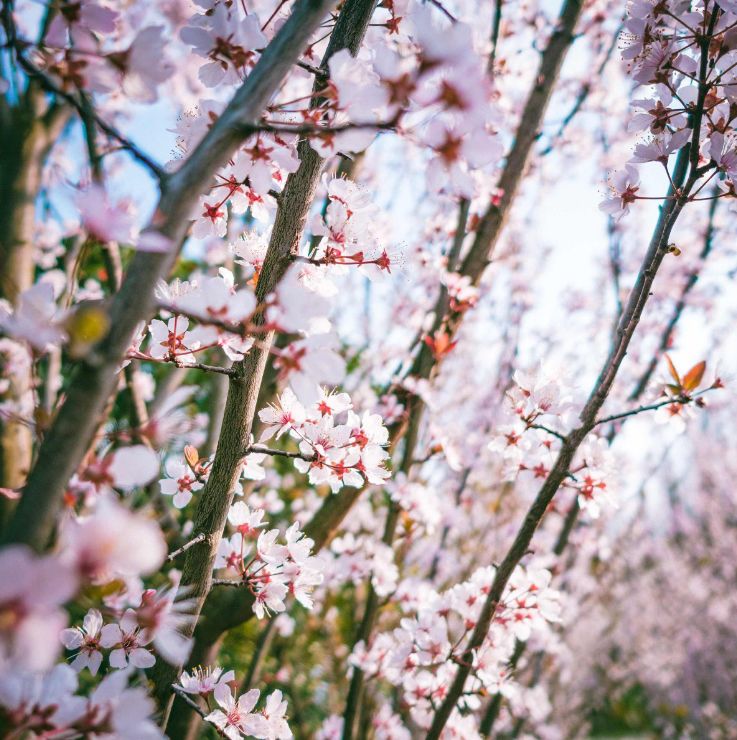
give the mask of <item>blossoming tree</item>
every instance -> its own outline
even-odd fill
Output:
[[[733,737],[735,710],[733,452],[730,342],[735,318],[732,198],[737,197],[737,6],[730,0],[566,0],[562,3],[386,0],[209,0],[4,2],[0,54],[0,724],[4,737],[237,738],[389,738],[572,737],[621,728],[684,736]]]

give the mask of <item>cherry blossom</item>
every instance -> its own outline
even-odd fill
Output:
[[[183,508],[191,501],[193,494],[202,489],[204,484],[198,480],[189,465],[180,459],[170,458],[164,467],[168,477],[159,481],[162,494],[174,496],[172,500],[175,507],[179,509]]]
[[[2,574],[0,581],[0,610],[4,617],[0,634],[0,658],[11,666],[17,665],[19,669],[44,670],[49,668],[57,656],[60,648],[58,635],[67,622],[67,616],[61,607],[76,594],[78,582],[73,572],[54,556],[37,557],[25,547],[13,546],[0,550],[0,567]]]
[[[63,10],[53,18],[47,34],[48,43],[59,46],[66,46],[68,34],[73,42],[83,42],[83,37],[94,33],[107,34],[114,32],[119,15],[116,11],[96,3],[92,0],[83,0],[78,3],[65,3]]]
[[[273,404],[259,411],[259,418],[265,426],[260,438],[262,442],[271,439],[274,435],[277,440],[285,433],[299,429],[306,419],[306,412],[303,405],[299,402],[294,392],[287,386],[278,398],[278,404]]]
[[[255,60],[255,50],[266,46],[266,38],[260,30],[258,16],[250,14],[240,20],[238,9],[224,4],[216,4],[210,13],[194,15],[191,19],[191,25],[186,26],[181,32],[181,40],[191,45],[196,53],[209,61],[200,67],[199,77],[206,86],[214,87],[222,83],[233,83],[238,81],[239,76],[246,73]]]
[[[108,196],[103,188],[93,184],[87,189],[78,193],[76,200],[76,204],[79,210],[83,226],[90,238],[103,242],[112,241],[124,244],[133,242],[136,234],[135,217],[131,203],[123,201],[114,204],[109,201]]]
[[[67,628],[61,632],[61,641],[66,649],[78,651],[71,665],[78,673],[87,667],[92,675],[96,675],[101,665],[103,656],[100,650],[100,633],[103,623],[102,615],[95,609],[90,609],[85,616],[81,627]]]
[[[126,740],[133,740],[133,738],[161,738],[165,737],[153,719],[154,703],[142,687],[128,687],[129,678],[126,671],[117,671],[107,675],[90,695],[84,719],[92,728],[99,726],[98,732],[109,732]]]
[[[187,693],[202,695],[206,695],[211,693],[220,685],[225,685],[235,680],[235,672],[231,670],[225,671],[217,666],[205,668],[197,668],[193,669],[191,675],[185,670],[179,678],[179,684],[183,691]]]
[[[147,640],[152,640],[154,648],[169,663],[185,663],[192,649],[192,640],[186,634],[193,620],[191,600],[186,598],[186,592],[181,592],[175,587],[165,587],[159,590],[149,589],[142,592],[140,603],[135,608],[135,614],[138,625]]]
[[[674,737],[735,737],[734,534],[734,359],[728,351],[737,305],[733,294],[737,95],[737,4],[732,0],[633,0],[626,7],[569,0],[562,5],[395,0],[379,3],[267,2],[62,0],[2,15],[0,131],[3,141],[0,302],[0,725],[9,737],[159,738],[207,733],[229,737],[288,738],[291,700],[296,735],[321,738],[578,737],[616,732]]]
[[[153,654],[145,647],[152,639],[139,629],[136,613],[132,610],[126,610],[119,623],[108,624],[103,627],[100,636],[100,645],[105,648],[113,648],[109,656],[110,667],[121,669],[127,668],[129,664],[142,669],[148,668],[156,664]]]
[[[336,340],[330,335],[319,334],[293,342],[280,353],[275,364],[282,378],[286,378],[297,395],[303,402],[312,403],[319,397],[319,384],[335,385],[341,381],[344,373],[344,361],[336,351]]]
[[[68,520],[61,529],[60,538],[64,560],[83,577],[97,583],[106,583],[118,576],[136,576],[151,573],[161,565],[167,552],[161,531],[156,523],[143,514],[132,512],[124,506],[107,497],[101,497],[92,514]]]
[[[257,724],[258,716],[250,711],[256,707],[260,694],[258,689],[253,689],[235,699],[229,687],[224,684],[218,684],[214,690],[214,697],[217,703],[221,708],[210,713],[204,718],[223,732],[224,735],[232,740],[240,740],[244,734],[254,735],[254,728],[261,727]]]
[[[65,340],[65,333],[61,325],[61,316],[56,305],[53,285],[48,282],[39,282],[22,293],[17,306],[14,310],[9,306],[0,303],[0,327],[12,337],[27,342],[35,349],[41,352],[47,352],[54,346]]]
[[[639,187],[639,177],[635,168],[631,166],[627,166],[623,171],[613,174],[610,183],[611,195],[606,198],[600,205],[601,210],[611,214],[613,217],[618,218],[627,213],[631,204],[636,200]]]

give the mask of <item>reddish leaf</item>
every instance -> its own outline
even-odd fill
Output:
[[[665,356],[671,376],[672,376],[676,383],[679,387],[683,386],[681,380],[671,359],[667,353]]]
[[[688,392],[695,390],[701,382],[706,368],[706,361],[701,361],[692,367],[683,378],[682,387]]]
[[[184,452],[185,458],[190,467],[195,470],[198,464],[199,460],[199,455],[198,451],[194,446],[190,445],[185,445]]]

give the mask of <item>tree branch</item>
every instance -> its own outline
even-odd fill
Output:
[[[615,414],[596,420],[592,426],[596,426],[626,418],[648,411],[656,410],[665,406],[676,404],[680,404],[684,405],[691,402],[693,398],[685,397],[676,397],[663,400],[659,402],[647,405],[640,406],[634,409],[628,411]]]
[[[21,66],[28,75],[38,80],[40,85],[48,92],[64,100],[77,110],[82,120],[88,118],[108,136],[118,142],[122,149],[129,152],[133,157],[146,166],[159,182],[165,181],[166,174],[163,168],[136,146],[114,126],[103,119],[94,110],[91,104],[87,105],[62,89],[55,83],[53,79],[26,59],[21,50],[16,45],[16,56]]]
[[[221,434],[207,485],[199,499],[194,520],[194,532],[207,532],[213,538],[208,545],[193,548],[187,553],[182,574],[182,585],[191,586],[198,616],[209,591],[213,564],[242,465],[243,451],[248,446],[260,388],[275,332],[269,331],[244,359],[233,366],[237,374],[230,379]],[[301,141],[298,146],[300,164],[297,170],[289,175],[280,199],[270,240],[257,287],[259,303],[272,291],[291,264],[290,255],[296,252],[319,179],[323,161],[307,142]],[[325,69],[330,56],[344,48],[356,55],[374,9],[374,0],[346,0],[340,12],[321,65]],[[157,697],[163,709],[165,727],[171,708],[166,688],[179,668],[161,664],[153,675]],[[185,734],[188,716],[176,711],[169,732],[172,737]],[[253,117],[241,117],[232,123],[242,132],[243,121],[256,123]],[[246,597],[237,601],[239,614],[252,601]],[[322,88],[316,84],[315,94]],[[199,651],[196,645],[193,658]],[[324,9],[330,5],[323,2]]]
[[[354,666],[344,712],[342,740],[352,740],[356,731],[356,724],[361,712],[364,696],[365,674],[360,668]],[[412,457],[417,443],[424,404],[420,398],[415,396],[413,405],[409,411],[409,421],[400,469],[403,473],[408,474],[413,464]],[[379,599],[369,575],[366,603],[362,620],[354,640],[352,647],[361,642],[369,646],[378,615]],[[401,508],[397,502],[390,500],[387,507],[387,513],[382,541],[383,545],[392,546],[400,516]]]
[[[119,292],[114,297],[110,313],[110,331],[107,337],[78,368],[70,384],[65,401],[45,438],[10,526],[3,534],[4,542],[24,542],[40,550],[46,544],[53,529],[66,485],[87,452],[108,399],[116,387],[118,368],[130,345],[137,325],[152,313],[154,288],[159,279],[169,272],[188,228],[191,211],[199,196],[207,187],[215,171],[227,161],[241,141],[239,131],[243,121],[256,121],[280,83],[303,49],[310,36],[332,4],[332,0],[300,0],[287,21],[266,49],[254,68],[219,118],[180,168],[166,182],[150,226],[172,242],[173,248],[167,253],[136,253]]]
[[[202,709],[199,704],[191,698],[189,694],[173,683],[170,690],[191,709],[199,715],[202,719],[206,719],[208,712]],[[218,736],[226,738],[228,737],[222,730],[209,721],[208,724]]]
[[[459,271],[462,275],[470,277],[474,285],[478,283],[494,249],[522,178],[556,81],[564,58],[573,41],[573,31],[583,5],[582,0],[567,0],[562,10],[558,26],[545,52],[517,129],[517,134],[499,182],[503,195],[499,205],[490,205],[478,226],[472,246]],[[352,489],[326,499],[305,528],[306,534],[315,540],[317,546],[328,541],[361,494],[361,489]],[[436,362],[429,348],[423,343],[410,371],[411,375],[428,378]],[[442,292],[434,312],[436,317],[433,331],[439,328],[446,316]],[[402,437],[403,431],[400,427],[392,434],[393,443]]]
[[[554,497],[567,474],[576,452],[596,423],[596,416],[606,400],[628,348],[650,294],[652,284],[666,254],[672,229],[698,177],[698,158],[694,165],[690,143],[678,153],[670,190],[663,202],[658,220],[646,254],[618,325],[614,342],[580,416],[580,425],[568,435],[548,476],[528,512],[510,548],[499,566],[476,625],[462,656],[456,674],[444,700],[436,712],[427,735],[427,740],[438,740],[463,691],[473,663],[474,653],[483,643],[511,575],[528,550],[532,538]],[[706,94],[705,80],[710,34],[701,42],[701,83],[694,120],[698,125]],[[695,127],[692,140],[698,143],[699,129]],[[692,172],[685,186],[681,187],[689,168]],[[716,20],[713,13],[710,28],[711,33]]]
[[[657,348],[631,394],[629,400],[636,400],[646,389],[656,369],[661,356],[669,347],[676,326],[686,307],[688,295],[698,282],[701,270],[706,259],[712,250],[714,242],[714,217],[719,200],[715,198],[710,203],[708,220],[702,248],[699,257],[699,262],[689,273],[669,320],[660,337]],[[715,195],[719,188],[715,188]]]
[[[517,137],[500,182],[500,187],[507,187],[501,206],[490,206],[478,230],[469,255],[464,262],[460,272],[471,277],[477,283],[501,231],[501,227],[523,173],[565,55],[573,40],[573,30],[582,6],[582,0],[568,0],[562,12],[559,28],[552,36],[521,119]],[[272,245],[281,246],[280,252],[288,257],[298,241],[319,173],[318,158],[307,144],[302,143],[299,150],[302,163],[299,170],[289,177],[280,202],[269,251],[273,252]],[[191,663],[206,661],[222,633],[252,617],[252,595],[245,590],[228,595],[216,592],[209,597],[204,616],[195,633],[196,640]],[[304,528],[305,535],[315,540],[314,551],[319,551],[332,537],[344,518],[361,496],[363,488],[341,490],[339,494],[328,497]],[[435,363],[432,353],[422,351],[413,368],[413,374],[426,378],[430,376]],[[406,420],[394,426],[391,431],[392,446],[405,435]],[[264,368],[254,365],[249,368],[249,383],[259,383]],[[267,257],[259,284],[266,279],[271,281],[272,260]],[[345,4],[341,15],[354,7],[360,6],[358,0]],[[339,18],[336,34],[341,23]]]

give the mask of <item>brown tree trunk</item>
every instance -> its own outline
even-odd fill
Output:
[[[0,226],[0,296],[15,306],[19,295],[33,284],[35,273],[33,249],[33,237],[35,221],[35,205],[41,183],[42,172],[48,153],[68,120],[69,112],[65,107],[49,106],[43,94],[31,85],[17,106],[5,108],[0,124]],[[33,438],[31,428],[25,420],[10,416],[0,416],[0,486],[16,489],[24,485],[31,463]],[[17,374],[10,376],[10,386],[0,400],[18,403],[32,391],[32,379],[29,373]]]

